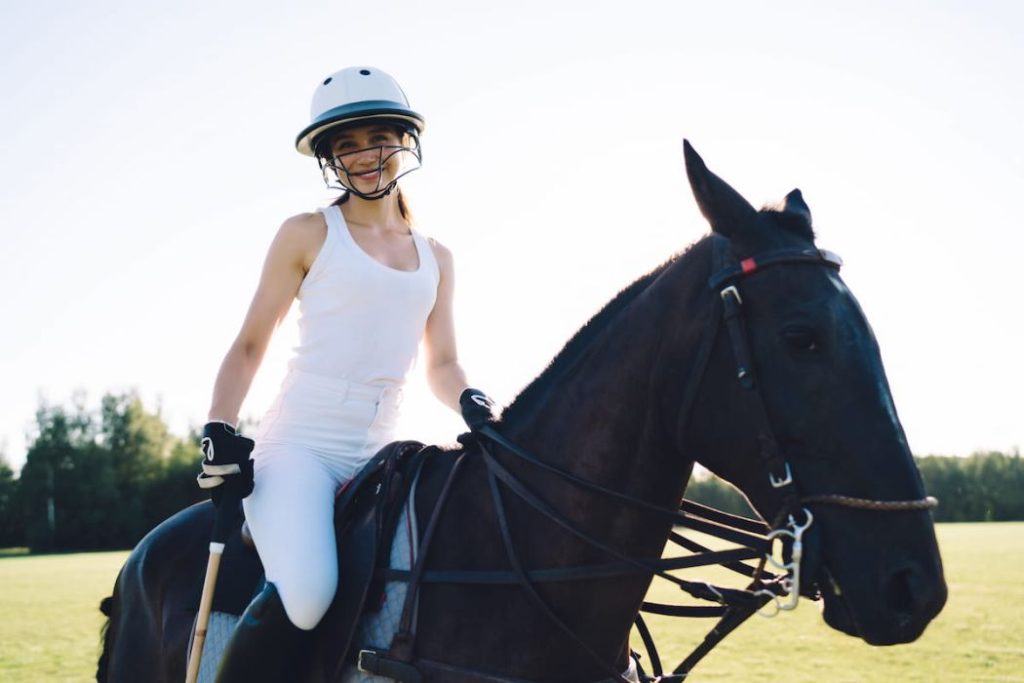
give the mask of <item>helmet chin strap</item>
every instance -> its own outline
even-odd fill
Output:
[[[382,199],[390,195],[397,186],[397,178],[389,182],[387,186],[369,193],[362,192],[351,187],[345,186],[344,189],[351,194],[366,200],[377,200]]]

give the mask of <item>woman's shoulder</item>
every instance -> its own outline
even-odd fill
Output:
[[[317,211],[297,214],[286,219],[282,224],[279,232],[293,238],[298,239],[308,238],[318,236],[322,237],[327,227],[326,220],[321,212]]]
[[[278,231],[278,239],[286,242],[290,245],[299,246],[320,246],[326,238],[327,224],[323,214],[319,212],[309,212],[295,215],[285,220]]]
[[[325,242],[327,235],[327,226],[324,216],[319,212],[310,212],[294,215],[284,221],[278,231],[275,241],[278,248],[299,258],[307,269],[310,264]]]
[[[440,275],[444,277],[452,272],[453,266],[453,256],[451,250],[433,237],[423,236],[430,248],[432,253]]]
[[[451,250],[435,238],[430,236],[423,235],[423,237],[430,247],[435,257],[439,262],[443,260],[450,263],[453,257]]]

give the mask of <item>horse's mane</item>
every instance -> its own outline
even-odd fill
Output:
[[[515,397],[503,412],[501,421],[506,422],[515,418],[539,397],[545,394],[549,387],[562,377],[575,363],[612,320],[633,302],[670,266],[689,253],[700,241],[698,241],[668,259],[623,289],[595,315],[576,332],[543,371]]]

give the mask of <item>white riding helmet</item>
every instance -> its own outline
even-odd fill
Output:
[[[298,152],[308,156],[315,156],[314,145],[317,138],[327,131],[340,125],[366,120],[384,119],[408,124],[417,135],[423,131],[425,123],[421,115],[410,109],[407,98],[398,83],[389,75],[375,67],[349,67],[330,75],[319,85],[314,93],[311,106],[311,123],[300,132],[295,142]]]

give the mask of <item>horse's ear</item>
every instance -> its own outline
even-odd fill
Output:
[[[734,239],[757,213],[752,205],[727,183],[710,171],[688,141],[684,139],[683,144],[687,175],[698,205],[702,213],[708,221],[714,231]]]
[[[806,222],[808,226],[812,226],[812,219],[810,210],[803,198],[800,189],[794,189],[784,198],[783,212],[801,217]]]

